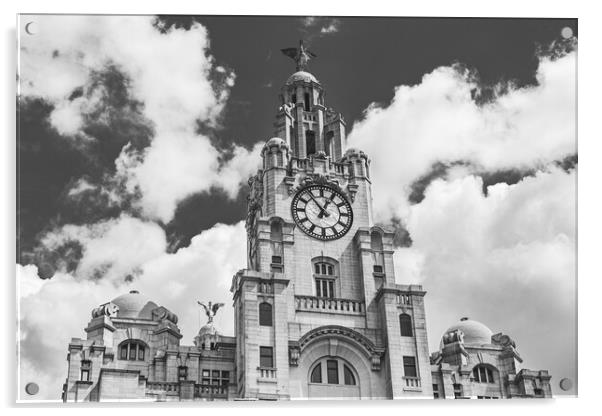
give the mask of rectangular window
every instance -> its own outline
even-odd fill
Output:
[[[229,371],[222,371],[221,374],[221,379],[222,377],[221,384],[224,385],[228,385],[229,383]]]
[[[129,360],[136,360],[136,356],[137,354],[136,350],[137,348],[137,344],[134,344],[130,343],[129,346],[130,349],[129,354]]]
[[[81,378],[80,376],[81,381],[90,381],[90,379],[91,361],[87,360],[83,360],[81,363]]]
[[[180,366],[178,369],[178,377],[179,381],[183,381],[187,380],[188,368],[185,366]]]
[[[417,377],[416,362],[415,357],[405,356],[403,358],[404,373],[405,377]]]
[[[264,346],[260,347],[260,367],[274,368],[273,367],[273,348],[271,347],[262,347]]]
[[[457,383],[453,385],[454,389],[454,398],[462,398],[463,396],[463,392],[462,385]]]
[[[145,358],[145,351],[144,347],[140,346],[138,349],[138,360],[144,360]]]
[[[272,256],[272,263],[275,264],[282,264],[282,257],[280,256]]]
[[[128,344],[126,344],[122,346],[120,350],[120,359],[125,360],[127,360],[128,356]]]
[[[336,360],[327,360],[327,376],[328,384],[339,384],[338,367],[338,361]]]
[[[335,298],[334,287],[334,281],[330,279],[316,279],[316,296],[320,297],[331,298]]]
[[[205,369],[203,369],[202,372],[202,377],[209,377],[210,375],[210,371]]]
[[[376,273],[383,273],[383,266],[379,265],[374,265],[373,268],[373,272]]]

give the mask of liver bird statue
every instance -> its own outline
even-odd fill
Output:
[[[198,304],[203,307],[208,318],[208,320],[207,324],[211,324],[218,310],[226,304],[222,303],[217,303],[213,304],[210,300],[207,305],[199,301],[197,301]]]
[[[292,48],[280,49],[284,54],[292,59],[296,62],[296,71],[306,71],[309,60],[318,56],[308,49],[304,48],[303,40],[300,40],[299,44],[299,48]]]

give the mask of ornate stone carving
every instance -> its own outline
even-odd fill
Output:
[[[342,195],[350,199],[351,203],[353,200],[349,192],[343,189],[340,185],[338,180],[330,178],[328,175],[324,175],[317,173],[308,173],[304,178],[300,180],[300,185],[289,190],[289,196],[300,191],[307,186],[315,184],[323,185],[328,186],[334,189]],[[357,190],[357,184],[356,187]]]
[[[316,328],[303,335],[299,341],[299,349],[301,353],[308,344],[317,339],[323,337],[337,337],[346,338],[353,341],[364,353],[371,363],[372,369],[374,371],[379,371],[381,367],[381,360],[384,355],[385,349],[381,347],[377,347],[373,342],[364,335],[350,328],[334,325],[329,325]]]
[[[261,214],[261,211],[263,203],[263,176],[261,170],[259,173],[249,178],[248,183],[251,189],[250,195],[247,198],[248,203],[246,223],[246,227],[249,237],[252,231],[253,220],[258,210]]]
[[[501,345],[501,346],[505,347],[509,347],[516,348],[516,344],[514,340],[510,337],[509,336],[502,333],[496,333],[498,334],[494,334],[491,338],[493,344]]]
[[[111,318],[116,316],[117,312],[119,311],[119,307],[111,302],[102,305],[92,310],[92,318],[96,318],[102,316],[107,316]]]
[[[300,355],[300,349],[298,345],[289,345],[289,365],[292,366],[298,366],[298,362]]]
[[[161,307],[157,308],[152,311],[152,315],[154,320],[166,320],[171,322],[175,324],[177,324],[178,320],[178,318],[176,314],[170,311],[164,307]]]
[[[371,358],[372,370],[375,371],[380,371],[381,367],[381,356],[378,354],[373,354]]]
[[[458,330],[453,331],[446,333],[443,337],[443,341],[444,345],[449,344],[456,342],[459,342],[463,344],[464,340],[464,335],[462,331],[458,329]]]

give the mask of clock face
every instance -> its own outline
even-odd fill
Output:
[[[300,190],[293,199],[291,208],[293,218],[302,231],[312,237],[322,240],[332,240],[337,239],[346,234],[352,225],[353,217],[351,206],[345,197],[332,188],[324,185],[311,185]]]

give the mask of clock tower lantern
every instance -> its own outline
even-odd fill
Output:
[[[275,125],[275,137],[267,141],[262,151],[263,166],[249,181],[250,191],[246,224],[248,243],[248,266],[233,277],[232,286],[235,314],[237,386],[239,397],[253,399],[323,398],[396,398],[418,396],[432,397],[431,375],[423,300],[425,293],[420,285],[397,285],[393,261],[393,232],[375,225],[373,221],[370,170],[370,160],[363,151],[346,148],[345,121],[341,115],[325,105],[323,85],[307,70],[308,61],[317,56],[301,43],[298,48],[283,49],[283,53],[295,60],[296,70],[282,86]]]

